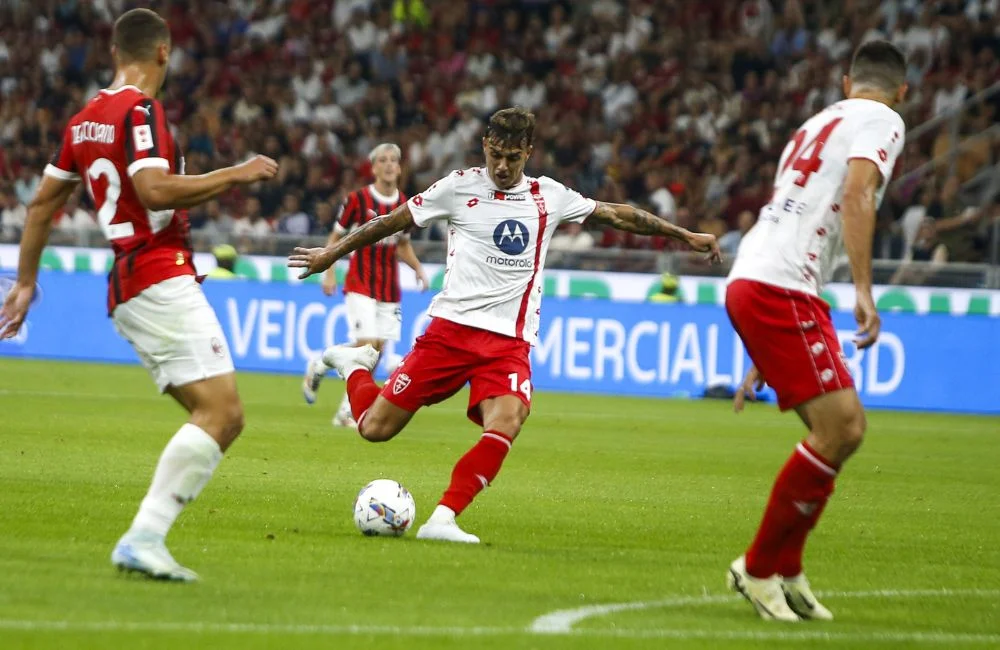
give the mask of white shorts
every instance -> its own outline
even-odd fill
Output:
[[[193,276],[179,276],[161,282],[149,287],[133,298],[115,308],[112,319],[117,330],[135,349],[143,365],[150,372],[161,393],[171,386],[177,387],[208,378],[234,372],[234,367],[222,328],[213,309]]]
[[[345,296],[345,302],[349,319],[351,336],[353,341],[364,339],[375,339],[389,341],[399,341],[401,337],[401,311],[399,303],[380,302],[371,297],[349,291]]]

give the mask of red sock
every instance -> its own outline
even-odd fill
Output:
[[[754,540],[746,553],[747,572],[753,577],[765,578],[779,572],[787,576],[798,575],[801,571],[802,550],[809,532],[818,519],[832,490],[837,470],[810,448],[806,443],[802,442],[797,447],[778,475],[770,496],[763,518]]]
[[[363,369],[357,369],[348,376],[346,384],[353,417],[360,425],[363,414],[371,407],[380,392],[380,388],[375,383],[370,372]]]
[[[461,458],[454,468],[449,486],[439,503],[459,514],[469,505],[478,493],[495,479],[511,447],[512,439],[504,434],[493,431],[485,431],[478,443]]]

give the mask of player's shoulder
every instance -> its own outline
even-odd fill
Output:
[[[538,183],[539,189],[543,196],[559,195],[563,195],[576,193],[577,192],[562,182],[545,175],[532,179],[528,179]]]

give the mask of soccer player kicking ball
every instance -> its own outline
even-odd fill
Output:
[[[407,233],[401,231],[369,246],[358,249],[351,258],[344,288],[345,303],[354,346],[371,345],[381,354],[387,341],[400,341],[401,327],[400,289],[397,258],[412,268],[422,289],[427,290],[429,283]],[[376,146],[369,155],[375,182],[349,194],[340,218],[328,241],[328,246],[333,246],[350,231],[383,214],[387,214],[404,203],[407,197],[400,192],[397,185],[401,171],[401,151],[397,144],[383,143]],[[314,404],[320,383],[329,369],[320,356],[308,362],[303,383],[303,395],[307,403]],[[357,428],[346,392],[332,422],[334,426]],[[327,297],[333,295],[337,281],[332,267],[323,275],[322,290]]]
[[[181,510],[203,490],[226,450],[243,429],[243,410],[236,384],[233,365],[220,324],[197,283],[189,240],[186,208],[202,203],[235,185],[273,178],[278,168],[274,161],[260,155],[242,164],[197,176],[183,176],[183,156],[170,133],[161,104],[155,98],[163,83],[170,54],[170,36],[166,23],[152,11],[136,8],[122,15],[114,25],[111,48],[117,74],[110,88],[100,91],[68,124],[61,143],[32,202],[20,248],[18,278],[0,313],[0,337],[14,337],[24,321],[34,292],[40,257],[52,226],[52,219],[82,179],[94,203],[100,226],[116,254],[109,278],[108,311],[118,332],[130,342],[162,392],[170,394],[191,416],[175,434],[161,454],[151,485],[129,529],[114,548],[110,559],[119,568],[138,571],[159,579],[193,581],[198,575],[176,563],[165,546],[165,537]]]
[[[856,288],[857,347],[869,348],[878,338],[880,322],[872,296],[872,243],[876,212],[904,143],[905,125],[892,107],[906,95],[904,54],[887,41],[871,41],[857,50],[843,88],[848,99],[836,103],[806,121],[786,146],[778,166],[773,197],[761,211],[757,223],[743,240],[728,280],[725,307],[754,364],[735,399],[736,411],[765,380],[777,393],[780,410],[795,409],[809,431],[778,474],[757,534],[746,553],[732,563],[728,578],[730,587],[746,596],[763,618],[775,620],[832,619],[830,611],[816,600],[802,571],[802,554],[807,537],[823,512],[840,468],[860,445],[866,428],[865,415],[844,360],[827,305],[818,296],[844,246]]]
[[[370,375],[379,354],[370,346],[329,348],[323,359],[344,377],[361,437],[374,442],[387,441],[400,432],[420,407],[440,402],[470,383],[468,418],[483,428],[482,438],[455,466],[447,490],[429,520],[418,531],[417,538],[478,544],[479,538],[460,529],[454,520],[495,477],[529,413],[532,392],[529,347],[537,339],[542,293],[541,275],[549,242],[560,223],[588,219],[637,234],[673,236],[715,260],[721,258],[715,236],[688,232],[633,206],[595,202],[547,177],[531,178],[522,173],[532,150],[535,116],[521,108],[499,110],[490,119],[482,143],[487,167],[456,170],[387,215],[367,223],[328,248],[295,249],[288,266],[306,269],[300,277],[322,272],[348,253],[412,226],[424,227],[434,221],[447,221],[449,234],[444,287],[430,305],[431,324],[381,390]]]

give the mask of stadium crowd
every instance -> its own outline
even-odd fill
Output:
[[[133,6],[149,6],[169,19],[173,42],[169,79],[161,99],[186,156],[187,173],[199,173],[261,152],[281,161],[278,180],[229,194],[191,213],[191,223],[206,246],[230,241],[242,251],[283,252],[272,233],[289,235],[282,242],[329,233],[346,193],[364,183],[370,171],[366,153],[380,141],[398,142],[404,153],[403,190],[414,194],[453,168],[480,164],[483,118],[499,107],[518,104],[536,112],[540,124],[529,172],[550,175],[597,199],[636,202],[681,225],[718,234],[731,255],[769,196],[777,158],[795,127],[819,108],[841,98],[841,80],[854,47],[869,38],[890,38],[910,57],[910,100],[901,110],[909,127],[946,113],[1000,80],[1000,0],[699,0],[468,0],[176,0],[146,3],[117,0],[0,0],[0,241],[17,241],[29,201],[68,117],[113,78],[108,41],[114,16]],[[993,137],[1000,93],[962,114],[958,136],[980,135],[954,162],[892,187],[880,214],[876,255],[889,258],[984,261],[997,205],[963,205],[959,187],[1000,158],[1000,138]],[[595,248],[667,248],[669,242],[570,225],[553,240],[553,250],[577,251]],[[909,142],[896,177],[948,152],[953,133],[944,127]],[[73,200],[55,226],[68,236],[96,227],[85,193]],[[430,229],[416,236],[441,239],[443,232]]]

